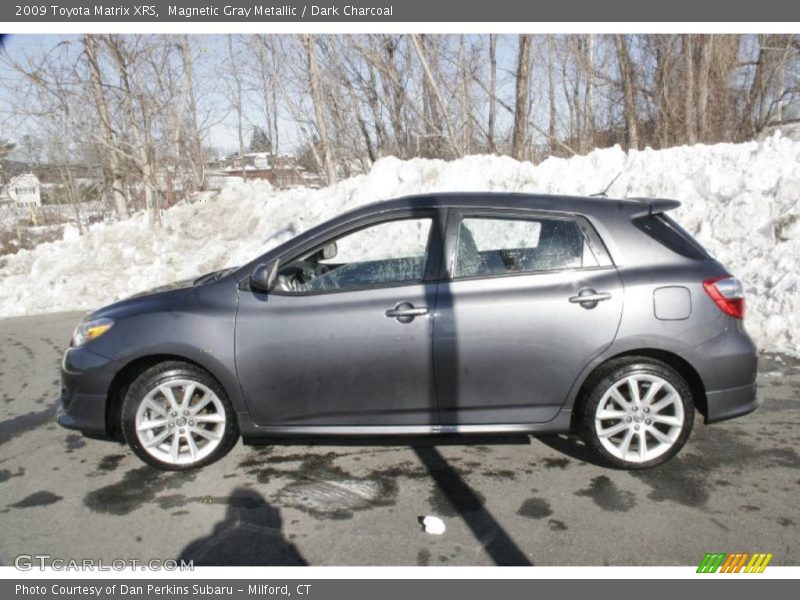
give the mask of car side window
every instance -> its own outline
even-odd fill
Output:
[[[454,277],[490,276],[597,266],[598,264],[577,223],[568,219],[553,219],[534,217],[507,217],[469,216],[461,219],[459,226]]]
[[[394,284],[418,282],[423,280],[429,252],[429,240],[433,218],[411,218],[383,222],[350,232],[328,241],[279,268],[276,286],[277,291],[287,293],[302,293],[347,290]]]

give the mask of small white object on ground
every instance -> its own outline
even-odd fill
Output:
[[[434,535],[441,535],[445,532],[446,528],[444,522],[439,518],[435,516],[429,515],[425,516],[422,522],[425,532]]]

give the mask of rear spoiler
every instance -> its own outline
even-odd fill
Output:
[[[634,216],[638,217],[648,215],[660,214],[670,210],[674,210],[682,205],[678,200],[657,198],[653,199],[649,198],[632,198],[632,199],[640,202],[647,207],[647,211],[637,211]]]

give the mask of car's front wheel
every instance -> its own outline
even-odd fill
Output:
[[[656,466],[665,462],[675,455],[687,441],[692,428],[694,417],[693,399],[689,385],[679,373],[662,362],[644,357],[625,357],[609,362],[587,381],[580,414],[581,434],[586,444],[606,462],[614,466],[629,469],[640,469]]]
[[[216,461],[229,452],[238,438],[239,433],[234,411],[223,389],[207,372],[192,364],[174,361],[154,365],[138,376],[129,388],[122,405],[122,426],[126,441],[137,455],[150,465],[167,470],[185,470],[200,467]]]

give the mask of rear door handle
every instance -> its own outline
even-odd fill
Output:
[[[413,304],[406,302],[398,303],[393,309],[385,310],[385,316],[389,318],[394,318],[401,323],[409,323],[416,317],[426,315],[429,311],[428,307],[414,307]]]
[[[572,296],[568,299],[570,303],[578,303],[584,308],[590,309],[596,307],[598,302],[611,299],[611,293],[601,292],[597,292],[596,290],[589,288],[584,288],[578,292],[578,295]]]

